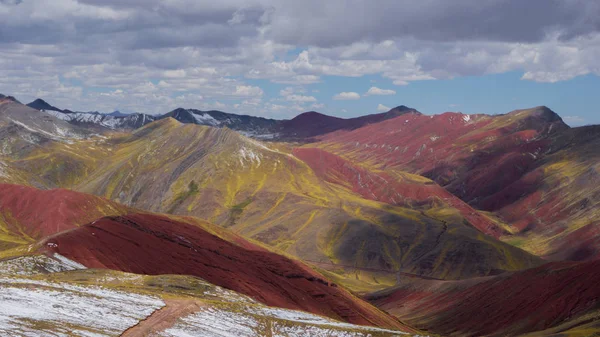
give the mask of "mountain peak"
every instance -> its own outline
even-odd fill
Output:
[[[114,112],[106,114],[109,116],[116,117],[125,117],[129,115],[130,114],[123,113],[117,110],[114,111]]]
[[[33,102],[30,103],[42,104],[47,105],[49,105],[46,101],[40,98],[35,99]]]
[[[546,106],[538,106],[531,109],[532,115],[540,117],[549,122],[553,122],[562,121],[562,118],[556,113],[552,110]]]
[[[516,110],[508,113],[508,116],[511,116],[519,118],[525,118],[534,122],[547,123],[553,123],[564,124],[562,118],[555,112],[546,106],[538,106],[533,108]]]
[[[190,110],[179,107],[170,112],[159,117],[159,119],[161,119],[171,117],[180,122],[186,123],[190,123],[194,124],[196,123],[196,119],[195,119],[193,114]]]
[[[341,119],[341,118],[328,115],[324,114],[314,111],[308,111],[298,115],[292,119],[290,120],[295,122],[300,121],[307,121],[326,120],[337,120]]]
[[[401,106],[397,106],[391,109],[387,112],[384,114],[389,114],[400,115],[408,113],[416,113],[421,114],[420,112],[413,108],[408,107],[404,105],[399,105]]]
[[[27,106],[37,110],[50,110],[54,111],[63,112],[64,111],[51,105],[44,100],[40,98],[38,98],[32,102],[28,103]]]
[[[523,127],[538,130],[544,130],[547,132],[554,132],[570,128],[562,119],[559,115],[546,106],[538,106],[533,108],[517,110],[508,113],[506,116],[518,119]]]

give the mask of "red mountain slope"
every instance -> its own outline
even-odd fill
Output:
[[[4,226],[8,232],[21,236],[28,236],[34,239],[38,239],[91,222],[103,216],[124,214],[128,212],[127,207],[100,197],[64,189],[46,190],[40,190],[30,187],[8,184],[0,184],[0,227]]]
[[[246,294],[268,305],[307,311],[357,324],[370,325],[408,330],[405,326],[387,315],[328,281],[302,264],[276,254],[258,250],[250,250],[223,240],[198,227],[183,223],[164,216],[145,214],[132,214],[121,217],[108,217],[48,239],[44,249],[56,252],[92,268],[105,268],[148,275],[169,274],[182,274],[198,276],[214,284]]]
[[[370,300],[381,308],[395,315],[412,326],[447,336],[513,336],[535,331],[544,330],[570,321],[571,326],[586,323],[598,316],[597,312],[600,308],[600,287],[596,284],[600,276],[600,260],[591,262],[555,262],[522,272],[508,273],[498,276],[462,281],[449,281],[405,280],[403,285],[393,290],[371,295]]]
[[[536,157],[550,146],[548,135],[568,128],[558,116],[544,106],[532,109],[515,111],[502,116],[466,115],[459,113],[445,113],[440,115],[428,116],[413,113],[370,125],[348,132],[338,132],[325,136],[323,142],[317,145],[348,158],[355,162],[365,162],[380,168],[395,168],[429,177],[444,186],[451,192],[469,203],[479,204],[480,200],[499,191],[509,184],[515,181],[535,166]]]

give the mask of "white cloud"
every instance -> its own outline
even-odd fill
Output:
[[[299,103],[303,103],[316,102],[317,100],[314,96],[302,95],[296,94],[296,92],[300,92],[301,93],[305,92],[304,88],[300,87],[287,87],[285,88],[280,90],[279,94],[284,97],[286,101]]]
[[[286,100],[288,101],[297,102],[303,102],[301,103],[310,102],[316,102],[317,100],[316,98],[312,96],[297,95],[293,94],[295,95],[290,95],[286,96]]]
[[[285,88],[280,90],[279,94],[282,96],[286,97],[293,94],[295,91],[296,90],[292,87],[287,87]]]
[[[569,0],[569,7],[556,0],[501,1],[497,0],[461,0],[451,4],[443,0],[432,0],[416,4],[388,1],[386,6],[348,6],[342,0],[297,2],[262,0],[234,0],[215,3],[183,0],[164,1],[70,0],[55,1],[30,0],[26,1],[0,1],[0,20],[5,38],[0,41],[0,91],[26,101],[42,96],[59,107],[84,110],[108,110],[117,106],[122,110],[162,113],[180,105],[200,107],[213,102],[220,102],[247,114],[286,114],[316,102],[316,98],[298,90],[298,85],[308,85],[327,81],[327,76],[356,77],[371,75],[384,78],[398,85],[407,85],[414,81],[446,79],[462,76],[477,76],[515,71],[522,73],[523,80],[542,82],[557,82],[588,74],[600,75],[600,39],[599,6],[595,1]],[[293,90],[275,101],[254,99],[267,96],[263,89],[246,79],[264,79],[274,83],[290,85]],[[365,95],[390,94],[395,90],[372,87]],[[391,20],[403,23],[403,29],[388,29]],[[359,99],[358,93],[347,93],[337,99]],[[528,9],[535,9],[539,15],[530,17]],[[410,24],[429,21],[431,25]],[[110,94],[110,100],[100,93]]]
[[[382,104],[378,104],[377,109],[377,111],[382,112],[386,112],[390,110],[391,110],[391,108],[386,106]]]
[[[342,92],[338,94],[337,94],[334,96],[333,97],[334,100],[356,100],[360,99],[360,95],[358,93],[354,92]]]
[[[365,95],[367,96],[372,95],[392,95],[396,94],[396,91],[395,90],[387,89],[382,89],[373,86],[373,87],[370,88]]]
[[[237,85],[233,94],[235,96],[251,97],[254,96],[261,96],[264,94],[263,90],[259,87],[254,86],[238,85]]]

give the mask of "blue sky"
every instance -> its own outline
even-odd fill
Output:
[[[306,95],[313,96],[326,106],[314,110],[342,117],[351,117],[380,112],[377,108],[379,104],[389,107],[404,105],[414,108],[426,114],[435,114],[451,111],[456,111],[471,114],[493,114],[506,113],[513,110],[545,105],[560,115],[569,125],[576,126],[587,124],[600,124],[600,78],[592,74],[554,83],[540,83],[521,79],[524,73],[514,71],[501,74],[452,78],[454,79],[417,81],[401,86],[394,85],[391,80],[378,76],[347,77],[335,76],[324,76],[319,83],[297,87]],[[262,80],[248,81],[262,87],[268,99],[276,99],[280,96],[279,92],[287,86]],[[333,97],[340,92],[356,92],[362,96],[356,100],[334,100]],[[394,90],[396,94],[376,96],[364,94],[373,86],[383,89]]]
[[[407,105],[427,114],[455,111],[492,114],[546,104],[572,125],[600,124],[598,89],[600,85],[600,5],[595,1],[565,0],[433,0],[423,1],[401,0],[304,0],[225,0],[217,2],[190,0],[165,1],[157,0],[56,0],[0,1],[0,20],[3,24],[0,42],[0,92],[27,102],[39,97],[58,107],[81,111],[164,113],[178,107],[209,109],[282,119],[310,110],[345,117],[381,112],[398,105]]]

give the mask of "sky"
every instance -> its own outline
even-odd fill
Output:
[[[386,111],[398,105],[407,105],[429,115],[449,111],[493,114],[542,105],[555,111],[570,125],[600,124],[600,1],[580,0],[302,0],[220,0],[0,0],[0,92],[27,102],[39,97],[58,107],[81,111],[165,113],[176,108],[216,109],[228,112],[284,119],[311,110],[342,117],[350,117]]]

